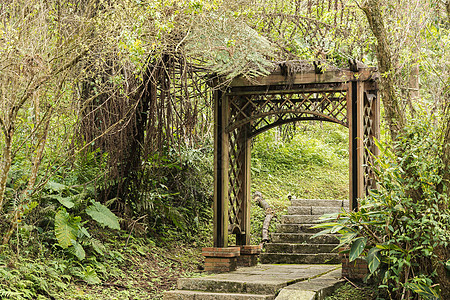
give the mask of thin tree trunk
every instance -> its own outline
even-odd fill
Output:
[[[446,4],[446,8],[448,21],[450,24],[450,0],[447,0]]]
[[[3,150],[3,155],[0,172],[0,214],[3,208],[6,188],[7,179],[9,171],[11,167],[12,159],[12,146],[13,128],[9,127],[4,133],[5,139],[5,144]]]
[[[381,74],[381,86],[380,91],[386,114],[386,120],[393,140],[395,141],[398,135],[404,128],[406,119],[405,117],[405,113],[401,108],[400,102],[395,90],[395,84],[391,50],[389,46],[388,36],[383,19],[383,17],[378,0],[367,0],[362,7],[361,7],[365,14],[372,32],[377,40],[377,45],[376,52],[378,63],[379,71]]]
[[[255,201],[257,202],[259,206],[265,210],[266,215],[263,223],[262,234],[262,242],[264,243],[270,241],[269,235],[269,231],[270,223],[274,215],[274,213],[272,209],[265,199],[263,198],[261,193],[259,192],[255,192],[254,197]]]
[[[33,160],[33,164],[29,180],[26,189],[21,193],[20,198],[19,205],[16,209],[14,213],[10,222],[10,228],[3,238],[3,244],[7,244],[9,241],[18,223],[18,221],[22,216],[24,211],[25,201],[28,201],[34,188],[38,174],[39,168],[42,161],[43,154],[44,152],[48,134],[49,125],[51,118],[51,113],[49,113],[45,122],[44,127],[42,131],[38,136],[38,143],[36,152],[35,156]]]

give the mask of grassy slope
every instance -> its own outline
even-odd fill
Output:
[[[333,124],[325,123],[323,124],[309,125],[297,130],[295,135],[291,139],[284,142],[281,138],[276,138],[276,131],[269,131],[258,137],[254,144],[252,152],[252,192],[258,190],[264,194],[270,199],[286,198],[288,194],[300,198],[344,199],[348,199],[348,129]]]
[[[260,135],[253,141],[252,156],[252,183],[251,187],[252,193],[259,191],[276,212],[276,216],[282,215],[290,204],[288,197],[316,199],[348,199],[348,180],[349,176],[348,169],[348,129],[341,126],[329,123],[303,123],[290,138],[283,140],[275,128]],[[264,212],[254,203],[252,209],[252,243],[260,242],[261,223],[264,218]],[[271,230],[275,230],[276,219],[271,226]]]

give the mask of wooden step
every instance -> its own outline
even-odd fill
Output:
[[[166,291],[163,296],[163,300],[271,300],[275,299],[275,295],[267,295],[249,294],[227,293],[201,292],[203,291],[176,290],[172,291]]]
[[[337,264],[341,262],[341,259],[337,253],[326,253],[310,254],[288,253],[262,253],[260,256],[260,262],[264,264]]]
[[[302,244],[300,243],[317,244],[339,244],[339,241],[336,235],[330,234],[326,234],[322,235],[312,238],[313,234],[305,233],[272,233],[271,238],[273,243],[295,243]]]

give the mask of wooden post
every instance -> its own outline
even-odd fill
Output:
[[[357,163],[356,156],[357,158],[356,141],[357,126],[356,118],[357,106],[356,108],[357,100],[357,82],[353,81],[348,83],[347,102],[347,109],[349,128],[349,206],[350,210],[354,210],[357,205],[357,177],[356,175],[357,171],[356,167]]]
[[[251,163],[251,141],[248,137],[250,133],[250,126],[251,125],[247,124],[242,126],[239,130],[238,139],[238,146],[240,149],[240,154],[238,158],[240,161],[242,168],[242,172],[240,173],[239,180],[242,184],[240,191],[237,198],[241,201],[240,205],[240,209],[238,217],[240,221],[241,233],[236,235],[236,244],[241,246],[242,245],[250,245],[250,215],[251,197],[250,192],[251,170],[250,171]]]
[[[363,163],[363,154],[364,150],[363,145],[363,96],[364,94],[363,83],[355,80],[349,83],[347,109],[348,109],[349,131],[349,158],[350,178],[349,183],[350,205],[350,210],[358,210],[358,198],[362,198],[364,196]]]
[[[228,173],[229,147],[228,134],[225,129],[229,116],[228,97],[223,95],[222,91],[215,91],[214,96],[214,116],[215,120],[214,127],[214,206],[214,247],[228,247]]]
[[[365,198],[364,177],[364,166],[363,168],[364,160],[364,91],[365,83],[358,80],[357,87],[357,132],[356,136],[357,154],[357,199]],[[352,208],[358,210],[359,205],[356,202],[357,206]]]

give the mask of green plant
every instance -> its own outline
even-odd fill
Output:
[[[55,235],[59,245],[64,249],[66,249],[80,260],[85,259],[86,255],[85,251],[80,241],[91,244],[96,252],[101,252],[101,245],[97,240],[93,239],[88,231],[82,224],[80,216],[73,216],[68,213],[64,207],[61,207],[57,212],[55,216],[55,226],[54,224]],[[116,216],[105,206],[95,201],[91,201],[92,204],[86,208],[85,212],[95,221],[102,226],[117,230],[120,229],[117,216]]]
[[[340,247],[345,246],[349,248],[349,260],[352,261],[361,256],[365,257],[368,263],[370,274],[392,297],[411,297],[412,293],[427,299],[439,299],[439,289],[449,287],[436,285],[436,269],[443,266],[447,261],[436,253],[438,249],[448,247],[450,243],[450,213],[448,207],[448,199],[445,191],[447,184],[439,172],[441,161],[438,155],[439,149],[436,137],[432,135],[432,121],[418,121],[399,137],[395,147],[400,148],[397,155],[383,143],[376,142],[381,154],[376,160],[377,164],[375,170],[377,174],[378,190],[373,190],[366,199],[362,199],[359,211],[341,213],[323,217],[328,222],[315,226],[326,229],[317,234],[332,233],[339,233]]]
[[[333,294],[325,298],[325,300],[366,300],[383,299],[381,295],[380,291],[377,287],[368,285],[367,287],[363,285],[356,288],[352,284],[346,283],[334,291]]]

